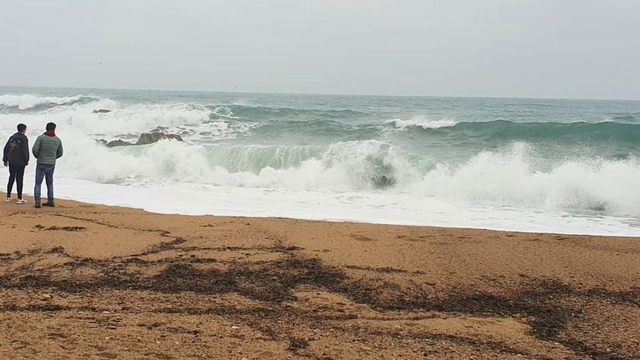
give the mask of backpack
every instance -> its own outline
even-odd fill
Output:
[[[9,142],[9,151],[8,158],[9,162],[22,162],[21,141],[20,139],[12,138],[11,138]]]
[[[9,143],[10,155],[13,150],[19,149],[21,142],[20,140],[13,138],[11,138]]]

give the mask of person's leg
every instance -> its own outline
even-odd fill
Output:
[[[23,182],[24,178],[25,166],[20,166],[16,167],[16,177],[17,189],[18,199],[21,200],[23,199]]]
[[[45,175],[41,165],[37,165],[36,168],[35,186],[34,189],[34,199],[36,203],[36,207],[40,206],[41,198],[41,186]]]
[[[9,168],[10,175],[8,180],[7,191],[7,201],[9,201],[11,197],[11,195],[13,188],[14,183],[16,178],[16,174],[15,167],[10,165]]]
[[[55,166],[51,166],[46,169],[45,173],[46,179],[47,192],[48,202],[50,204],[54,204],[54,193],[53,178]]]

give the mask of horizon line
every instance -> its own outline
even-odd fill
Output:
[[[635,102],[640,101],[640,99],[626,98],[595,98],[563,97],[551,97],[503,96],[496,95],[476,96],[452,95],[411,95],[389,94],[360,94],[338,93],[319,93],[303,92],[299,93],[287,92],[234,91],[210,90],[159,89],[160,88],[129,88],[107,87],[61,86],[20,86],[0,85],[0,88],[46,89],[89,90],[145,91],[168,92],[203,93],[236,94],[265,95],[286,95],[309,96],[364,97],[394,97],[417,98],[448,98],[481,99],[509,99],[532,100],[562,100],[585,101],[626,101]]]

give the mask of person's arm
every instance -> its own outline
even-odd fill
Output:
[[[6,144],[4,148],[3,155],[3,162],[5,166],[7,166],[9,154],[10,147],[9,143],[10,144],[11,139],[9,139]]]
[[[62,141],[59,140],[59,145],[57,151],[57,157],[55,158],[59,158],[63,156],[63,148]]]
[[[28,142],[28,138],[25,137],[25,140],[23,145],[22,152],[25,158],[25,162],[27,166],[28,164],[30,159],[29,146]]]
[[[35,142],[34,147],[33,145],[32,152],[33,154],[36,159],[38,158],[41,144],[41,139],[42,138],[38,137]]]

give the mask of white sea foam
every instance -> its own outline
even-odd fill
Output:
[[[78,103],[47,109],[41,112],[14,114],[0,114],[0,131],[12,131],[16,124],[21,122],[28,125],[30,134],[35,135],[45,128],[46,123],[51,121],[58,124],[60,133],[78,139],[86,138],[111,140],[118,139],[134,139],[142,133],[151,131],[158,128],[169,133],[178,133],[189,141],[232,139],[258,125],[254,123],[230,123],[224,119],[211,119],[212,111],[201,105],[187,104],[138,104],[125,106],[115,101],[107,99],[98,99],[89,103]],[[92,113],[96,109],[108,109],[108,113]]]
[[[611,161],[599,159],[583,159],[567,160],[547,171],[537,170],[536,160],[528,144],[519,143],[510,148],[495,152],[485,151],[460,166],[438,166],[423,177],[421,181],[410,185],[409,189],[429,196],[461,201],[468,204],[507,206],[545,210],[572,210],[580,212],[599,212],[612,215],[640,217],[640,189],[634,180],[640,177],[640,163],[637,158],[624,161]]]
[[[389,124],[394,124],[395,127],[399,129],[403,129],[419,127],[425,129],[433,129],[456,126],[454,125],[458,124],[454,121],[449,119],[433,120],[428,119],[422,116],[418,116],[408,120],[397,119],[387,120],[386,123]]]
[[[620,236],[640,236],[640,229],[618,218],[574,216],[563,212],[542,212],[523,209],[480,206],[472,207],[412,194],[398,194],[390,198],[387,194],[354,192],[336,193],[282,189],[242,188],[235,187],[185,184],[163,184],[143,188],[98,184],[92,182],[57,177],[56,182],[56,193],[58,197],[91,203],[138,208],[153,212],[169,214],[246,216],[253,217],[284,217],[315,220],[342,221],[354,221],[372,223],[493,229],[498,230]],[[2,173],[0,182],[4,183],[7,177]],[[34,175],[29,171],[28,177]]]
[[[615,216],[640,216],[640,191],[633,179],[640,178],[640,164],[635,158],[624,161],[567,161],[549,170],[536,170],[535,161],[525,144],[516,144],[511,148],[495,152],[484,152],[457,166],[435,165],[426,166],[426,173],[412,157],[401,149],[374,140],[333,144],[319,155],[300,162],[298,166],[262,167],[258,170],[244,169],[230,170],[212,160],[216,151],[224,155],[226,149],[168,141],[164,141],[145,147],[108,149],[93,143],[91,139],[77,140],[67,144],[68,150],[59,173],[65,177],[92,181],[141,187],[174,184],[185,184],[335,193],[346,192],[374,192],[386,195],[391,204],[399,194],[415,194],[417,202],[439,200],[466,206],[510,207],[545,211],[585,213]],[[391,188],[378,188],[382,176],[395,181]],[[241,155],[255,156],[255,152],[241,153]]]

